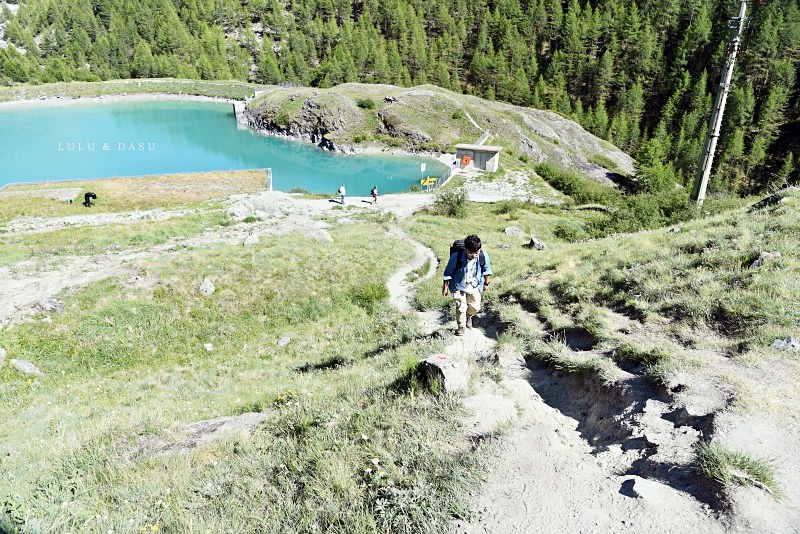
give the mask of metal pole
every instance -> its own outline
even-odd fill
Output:
[[[733,73],[735,60],[741,43],[741,36],[745,23],[745,13],[747,5],[747,0],[742,0],[738,17],[734,20],[737,24],[736,31],[732,36],[726,61],[726,70],[720,81],[710,119],[707,136],[700,162],[695,178],[691,199],[701,206],[705,198],[707,185],[713,162],[714,154],[720,133],[723,115]]]

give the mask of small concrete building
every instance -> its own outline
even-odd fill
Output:
[[[460,169],[465,169],[484,170],[490,172],[494,172],[498,170],[499,166],[499,154],[502,149],[502,146],[490,146],[467,144],[456,144],[456,160]]]

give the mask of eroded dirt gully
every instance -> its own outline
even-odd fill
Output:
[[[660,417],[669,411],[668,394],[657,391],[642,377],[632,375],[609,390],[598,380],[583,380],[524,359],[523,355],[506,347],[496,348],[497,327],[484,310],[476,327],[461,338],[453,337],[444,352],[451,357],[496,360],[502,373],[499,381],[482,379],[472,383],[470,394],[460,400],[465,407],[464,429],[475,442],[490,439],[496,456],[485,483],[471,497],[474,519],[454,522],[456,532],[530,533],[535,532],[726,532],[726,526],[703,500],[707,493],[694,486],[696,477],[680,464],[686,464],[691,446],[700,432],[688,426],[678,427]],[[440,313],[419,312],[425,331],[451,327],[452,320]],[[399,276],[421,266],[432,253],[417,243],[417,257]],[[652,472],[668,473],[673,484],[683,486],[682,491],[661,483],[644,479]],[[397,288],[398,294],[405,294],[409,288]],[[539,324],[531,313],[526,320]]]
[[[514,400],[520,416],[518,421],[496,439],[497,460],[483,487],[472,496],[476,516],[469,522],[456,522],[457,531],[466,533],[551,532],[753,532],[790,533],[800,531],[795,500],[797,496],[797,461],[789,458],[799,445],[796,424],[782,425],[771,410],[757,414],[732,405],[736,398],[735,389],[759,388],[764,397],[786,399],[780,392],[793,382],[790,377],[778,378],[785,361],[752,369],[706,347],[683,347],[689,360],[703,362],[699,369],[677,372],[665,386],[657,386],[645,376],[643,367],[633,364],[621,366],[610,384],[593,375],[578,376],[552,367],[505,346],[495,355],[503,375],[497,387]],[[701,477],[693,467],[693,444],[713,438],[734,450],[757,451],[755,456],[775,460],[779,485],[786,491],[780,500],[755,487],[726,489]],[[662,344],[671,340],[664,329],[614,317],[622,340],[633,343],[662,336]],[[586,347],[586,337],[573,333],[573,357],[585,360],[609,357],[610,351]],[[547,339],[552,336],[530,311],[520,310],[525,321]],[[798,409],[790,402],[785,411]],[[767,453],[772,446],[779,455]]]

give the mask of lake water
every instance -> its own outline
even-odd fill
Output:
[[[315,192],[333,192],[344,182],[350,195],[367,196],[373,185],[377,185],[381,193],[406,191],[421,180],[421,163],[426,163],[425,176],[439,176],[447,171],[446,166],[436,161],[419,158],[394,156],[346,156],[323,151],[311,145],[258,135],[237,125],[231,103],[190,102],[165,100],[22,107],[0,110],[0,187],[10,183],[245,169],[272,168],[274,189],[285,191],[298,187]]]

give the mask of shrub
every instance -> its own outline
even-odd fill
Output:
[[[622,195],[614,189],[596,182],[576,171],[562,169],[548,163],[542,163],[535,166],[536,172],[552,186],[558,190],[574,199],[578,204],[599,203],[607,206],[616,204]]]
[[[663,191],[657,194],[645,193],[627,197],[612,214],[609,218],[596,224],[595,228],[602,234],[628,232],[634,232],[644,229],[650,229],[691,219],[693,213],[687,196],[684,191],[672,189]]]
[[[465,114],[463,110],[464,109],[458,108],[453,111],[451,118],[454,120],[458,120],[464,118]]]
[[[433,206],[433,212],[440,215],[458,218],[465,218],[467,214],[467,204],[468,196],[466,188],[461,187],[452,189],[442,189],[438,190]]]
[[[386,286],[381,283],[368,283],[351,291],[350,297],[353,303],[370,313],[374,313],[378,308],[382,302],[388,299],[389,292]]]
[[[367,138],[367,136],[363,134],[357,134],[353,136],[353,142],[357,143],[361,143],[365,141]]]
[[[493,213],[500,215],[501,214],[511,214],[515,213],[519,209],[524,209],[528,207],[528,204],[522,201],[514,199],[509,200],[502,200],[495,203],[492,209]]]
[[[610,171],[615,172],[619,172],[619,166],[615,161],[608,157],[602,154],[592,154],[588,159],[589,161]]]
[[[256,222],[261,221],[261,218],[254,216],[247,216],[241,221],[244,223],[252,223]]]
[[[376,105],[375,101],[369,98],[359,98],[356,102],[358,107],[366,110],[370,110],[375,109]]]
[[[568,242],[575,242],[585,239],[590,236],[582,224],[571,222],[559,222],[554,229],[554,235],[558,238]]]

